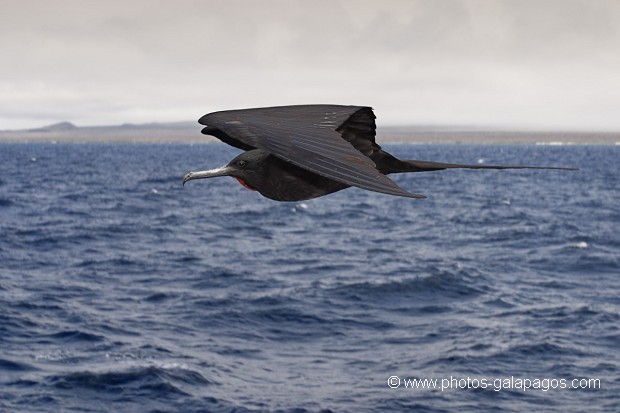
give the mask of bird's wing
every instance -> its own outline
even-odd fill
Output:
[[[300,105],[214,112],[203,116],[198,122],[207,126],[202,132],[218,137],[224,142],[245,150],[256,148],[264,150],[284,160],[310,171],[345,184],[373,191],[394,195],[418,198],[425,196],[411,193],[401,188],[389,178],[378,171],[374,163],[365,153],[371,153],[373,146],[378,147],[374,141],[374,116],[371,108],[352,106],[328,105]]]
[[[356,111],[338,127],[337,132],[356,149],[369,157],[382,149],[375,141],[376,129],[375,116],[371,107],[361,107]]]
[[[218,138],[223,142],[227,144],[245,151],[256,149],[256,147],[252,146],[241,141],[227,134],[223,131],[215,127],[211,126],[207,126],[200,131],[206,135],[210,135]]]

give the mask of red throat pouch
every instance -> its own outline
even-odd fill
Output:
[[[250,190],[255,191],[256,191],[256,189],[247,184],[247,183],[240,178],[236,177],[234,177],[241,185]]]

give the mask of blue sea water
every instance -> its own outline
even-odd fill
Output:
[[[237,153],[223,144],[0,144],[0,412],[359,412],[414,411],[431,412],[620,411],[620,146],[383,145],[397,157],[446,161],[577,166],[580,171],[443,171],[392,176],[403,188],[430,196],[423,201],[351,189],[303,203],[276,203],[247,190],[228,177],[180,184],[185,172],[220,166]],[[433,379],[449,388],[413,388],[413,380]]]

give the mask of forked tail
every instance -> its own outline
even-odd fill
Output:
[[[457,164],[428,161],[416,160],[401,160],[398,169],[392,172],[416,172],[431,171],[449,169],[533,169],[556,170],[578,170],[578,168],[564,167],[536,166],[497,165],[469,164]]]

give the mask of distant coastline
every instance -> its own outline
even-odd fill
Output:
[[[480,129],[465,127],[427,126],[379,127],[377,131],[377,142],[382,143],[456,144],[541,144],[545,145],[562,144],[591,144],[614,145],[620,144],[620,132],[554,131],[520,131]],[[79,127],[69,122],[62,122],[35,129],[0,131],[0,142],[79,142],[118,143],[122,142],[133,143],[206,143],[219,142],[216,138],[200,134],[201,126],[194,122],[159,123],[137,124],[126,124],[114,126],[99,126]]]

